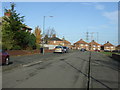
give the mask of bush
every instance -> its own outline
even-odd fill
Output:
[[[3,46],[2,45],[2,50],[7,50],[7,47]]]
[[[40,49],[41,47],[41,45],[37,44],[36,45],[36,49]]]
[[[16,44],[13,48],[12,46],[12,50],[21,50],[21,47],[17,45]]]

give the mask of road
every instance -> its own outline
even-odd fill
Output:
[[[40,54],[26,56],[12,57],[11,56],[11,60],[13,61],[13,64],[6,66],[3,67],[3,88],[87,88],[88,84],[88,68],[89,58],[90,52],[71,51],[68,53],[61,54],[55,53],[46,53],[44,56]],[[109,90],[111,90],[111,88],[118,88],[118,87],[120,83],[118,80],[118,73],[120,72],[119,67],[118,68],[119,63],[111,58],[100,53],[94,52],[92,52],[91,55],[91,62],[90,67],[91,65],[90,74],[90,88],[105,88]],[[10,67],[12,67],[14,68],[9,69]],[[13,67],[16,65],[18,67]]]

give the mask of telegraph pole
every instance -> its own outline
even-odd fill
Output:
[[[87,30],[86,35],[86,41],[89,42],[89,32]]]

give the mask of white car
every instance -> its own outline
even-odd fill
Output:
[[[64,53],[65,52],[63,46],[56,46],[55,49],[54,53]]]

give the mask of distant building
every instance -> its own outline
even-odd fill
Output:
[[[63,46],[65,46],[71,48],[71,43],[63,38],[62,41],[63,39]]]
[[[85,48],[83,49],[89,50],[89,46],[87,42],[83,41],[81,38],[80,40],[75,43],[74,42],[73,48],[76,49],[80,49]]]
[[[93,40],[89,43],[89,50],[101,50],[101,45],[96,42]]]
[[[110,43],[109,42],[109,41],[102,46],[104,46],[104,50],[112,51],[115,50],[115,46]]]
[[[30,32],[31,33],[32,28],[31,28],[28,26],[24,25],[21,29],[23,31]]]
[[[116,50],[120,51],[120,45],[118,45],[117,47],[116,45]]]
[[[53,35],[51,39],[50,37],[50,41],[49,39],[48,44],[53,45],[63,45],[63,40],[57,37],[55,36],[57,35]]]

